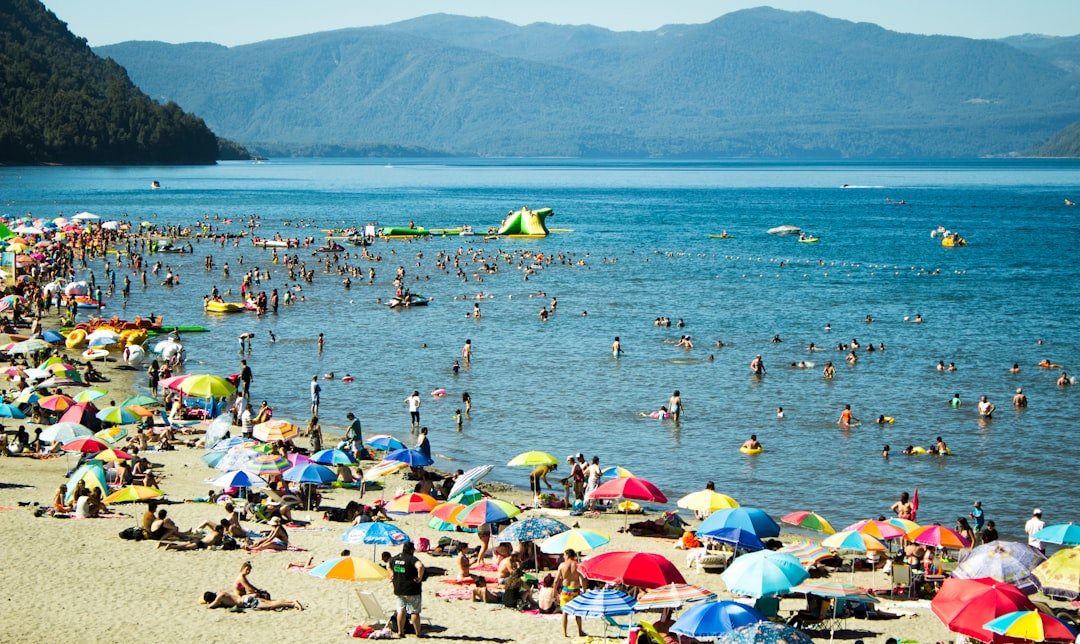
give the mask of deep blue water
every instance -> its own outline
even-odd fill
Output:
[[[194,256],[156,256],[182,275],[179,289],[135,288],[126,314],[160,312],[173,324],[205,324],[215,331],[186,338],[190,371],[236,372],[236,336],[253,330],[254,398],[270,400],[278,416],[306,422],[308,382],[314,373],[354,374],[355,384],[323,381],[323,426],[343,426],[346,411],[356,411],[367,431],[410,436],[403,397],[418,388],[440,466],[451,468],[506,461],[521,450],[541,449],[560,456],[579,451],[653,480],[674,498],[714,480],[718,489],[775,515],[813,508],[840,525],[886,511],[901,491],[920,486],[921,520],[952,523],[979,498],[1005,534],[1018,535],[1032,507],[1041,506],[1049,523],[1080,519],[1076,473],[1078,392],[1054,385],[1059,373],[1033,367],[1044,356],[1071,369],[1079,364],[1080,272],[1074,259],[1080,212],[1062,202],[1080,197],[1080,163],[1057,161],[982,161],[962,163],[806,164],[776,163],[597,163],[576,161],[362,162],[336,161],[229,163],[203,168],[0,168],[0,211],[49,217],[82,211],[157,223],[193,223],[206,216],[231,217],[261,216],[260,234],[322,235],[317,229],[367,223],[448,227],[467,223],[482,231],[521,205],[554,207],[551,227],[573,229],[541,241],[438,238],[416,243],[379,243],[376,285],[357,279],[349,292],[307,251],[298,253],[317,274],[303,301],[261,321],[253,315],[209,316],[201,312],[201,297],[213,286],[237,289],[244,268],[270,269],[271,287],[286,288],[284,268],[270,264],[270,250],[197,245]],[[435,253],[463,248],[564,253],[587,266],[553,265],[526,282],[515,264],[500,263],[500,273],[466,284],[433,268]],[[395,313],[375,302],[389,295],[396,266],[424,279],[412,289],[435,298],[431,307]],[[664,403],[674,389],[681,389],[687,410],[679,427],[637,416]],[[886,344],[886,352],[860,353],[857,367],[848,367],[834,345],[852,340]],[[949,458],[902,456],[905,444],[928,446],[940,434],[955,451]],[[790,222],[822,236],[819,245],[768,235],[765,229]],[[453,432],[452,416],[463,390],[471,392],[476,408],[463,433]],[[947,250],[928,234],[940,224],[966,235],[968,247]],[[475,347],[472,367],[454,378],[449,368],[467,337]],[[546,323],[539,321],[539,290],[558,297],[558,313]],[[834,422],[846,402],[865,423],[845,433]],[[974,405],[983,393],[1000,407],[992,422],[979,422]],[[762,456],[744,457],[736,449],[753,432],[767,447]],[[208,253],[232,266],[231,280],[201,268]],[[473,303],[459,297],[488,291],[479,323],[466,317]],[[686,329],[655,329],[651,320],[662,315],[686,320]],[[493,477],[524,485],[528,472],[500,467]],[[1009,400],[1020,385],[1032,406],[1015,413]],[[752,379],[748,363],[761,352],[769,374]],[[672,345],[683,332],[698,344],[688,353]],[[617,334],[627,354],[616,362],[608,349]],[[838,365],[834,382],[820,377],[826,359]],[[883,429],[869,422],[881,413],[898,419]],[[937,373],[936,361],[956,362],[956,373]],[[318,356],[314,337],[325,332],[327,352]],[[946,403],[958,391],[966,405],[954,411]],[[281,223],[302,219],[318,223],[302,230]],[[810,370],[785,367],[798,359],[816,363]],[[713,240],[706,235],[726,229],[735,239]],[[830,350],[811,354],[803,348],[811,341]],[[439,386],[451,392],[442,400],[427,395]],[[926,318],[922,326],[903,321],[917,312]],[[895,452],[887,462],[879,456],[886,442]],[[717,337],[731,346],[713,349]]]

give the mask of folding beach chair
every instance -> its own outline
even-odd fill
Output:
[[[384,622],[392,628],[396,628],[395,620],[397,611],[394,609],[384,609],[380,604],[376,596],[372,593],[355,589],[356,594],[359,600],[369,626],[377,623]],[[430,618],[421,615],[421,624],[432,625]]]

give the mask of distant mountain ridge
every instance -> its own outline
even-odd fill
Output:
[[[64,24],[36,0],[5,0],[0,7],[0,163],[18,164],[57,163],[131,164],[136,163],[213,163],[219,154],[219,140],[201,119],[185,113],[174,103],[157,105],[135,87],[119,65],[95,56],[84,40],[70,33]],[[238,156],[247,153],[225,141],[220,152]]]
[[[495,156],[960,157],[1007,154],[1029,149],[1080,117],[1080,84],[1069,65],[1071,40],[1045,44],[900,34],[874,25],[833,19],[813,13],[760,8],[733,12],[703,25],[671,25],[649,32],[614,32],[593,26],[515,25],[496,20],[437,14],[380,27],[345,29],[228,48],[208,43],[127,42],[96,49],[126,67],[133,80],[152,97],[174,101],[200,115],[215,129],[246,144],[299,149],[393,148]]]

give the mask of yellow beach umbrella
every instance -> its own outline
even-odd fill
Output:
[[[354,582],[367,581],[379,581],[388,579],[390,575],[388,570],[372,561],[364,558],[350,557],[339,557],[322,563],[310,570],[310,575],[322,578]]]
[[[200,374],[190,376],[179,383],[177,389],[186,395],[202,398],[217,397],[223,397],[231,395],[236,392],[236,387],[226,379],[212,374]]]
[[[736,500],[729,496],[706,489],[686,495],[677,501],[678,507],[698,512],[706,512],[710,513],[725,509],[738,508],[739,504]]]
[[[1077,598],[1080,594],[1080,547],[1060,549],[1032,570],[1033,574],[1041,583],[1045,592],[1059,596]]]
[[[509,466],[528,466],[551,465],[558,465],[559,461],[553,456],[547,453],[540,451],[530,451],[519,454],[506,464]]]
[[[258,439],[267,442],[273,442],[290,439],[299,435],[299,427],[287,421],[274,419],[253,426],[253,436]]]
[[[131,502],[137,502],[160,497],[165,493],[159,489],[154,487],[140,486],[132,485],[120,489],[107,496],[103,501],[105,504],[109,504]]]

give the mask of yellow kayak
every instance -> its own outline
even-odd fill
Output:
[[[240,312],[244,311],[245,307],[243,303],[209,301],[205,305],[205,310],[209,312],[227,313]]]

